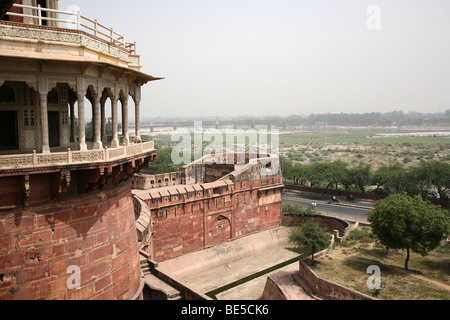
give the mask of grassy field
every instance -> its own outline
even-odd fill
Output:
[[[365,132],[355,131],[356,132],[346,131],[337,131],[335,132],[315,132],[307,133],[285,134],[280,135],[280,143],[325,143],[332,144],[336,143],[341,144],[359,144],[370,143],[393,144],[450,144],[450,137],[425,137],[417,135],[413,137],[408,136],[395,135],[389,136],[374,132],[369,131]]]
[[[437,160],[450,163],[450,133],[447,137],[435,136],[426,137],[420,136],[388,136],[378,132],[344,131],[337,131],[333,132],[311,132],[288,134],[284,133],[280,134],[280,155],[286,157],[294,163],[308,164],[314,162],[342,160],[352,165],[362,162],[369,164],[375,169],[382,165],[386,165],[392,162],[398,161],[408,166],[412,166],[423,161]],[[174,146],[179,142],[170,142],[170,135],[154,137],[160,147]],[[211,143],[204,142],[204,148]],[[225,135],[222,142],[226,143]]]
[[[409,271],[404,271],[404,261],[407,254],[401,250],[391,250],[387,253],[385,248],[375,242],[368,227],[362,227],[353,232],[346,241],[335,248],[334,252],[316,259],[316,263],[312,268],[319,276],[347,287],[382,300],[450,300],[450,248],[449,244],[444,244],[426,257],[413,253],[409,265]],[[367,268],[372,265],[380,266],[381,272],[381,291],[368,290],[366,282],[370,276],[367,272]]]
[[[421,161],[439,160],[438,161],[450,162],[450,137],[394,136],[388,136],[378,135],[373,132],[315,132],[316,133],[288,134],[280,136],[280,154],[295,163],[300,163],[307,164],[314,162],[342,160],[350,164],[356,164],[360,162],[371,164],[375,169],[383,165],[398,161],[408,166],[415,165]]]

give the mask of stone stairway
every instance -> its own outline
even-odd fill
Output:
[[[182,300],[181,293],[174,287],[155,276],[151,271],[151,267],[147,259],[141,258],[140,264],[144,277],[144,282],[148,289],[150,289],[152,299],[159,300],[172,300],[170,301]]]
[[[150,264],[149,264],[147,259],[143,259],[142,256],[140,262],[141,269],[144,275],[145,276],[151,274],[151,269]]]

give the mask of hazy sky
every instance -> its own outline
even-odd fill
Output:
[[[125,35],[128,41],[136,41],[144,73],[164,77],[165,80],[148,83],[143,90],[143,117],[190,116],[289,115],[293,114],[386,112],[396,110],[424,112],[439,112],[450,108],[450,0],[308,0],[146,0],[122,1],[60,0],[60,9],[64,10],[73,5],[79,6],[83,15],[93,18]]]

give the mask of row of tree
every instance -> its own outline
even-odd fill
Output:
[[[286,116],[245,116],[226,118],[229,120],[262,120],[269,121],[273,123],[288,121],[295,121],[302,125],[311,126],[323,125],[332,126],[397,126],[446,125],[450,124],[450,109],[434,113],[405,112],[401,111],[360,113],[330,113],[303,115],[297,114]],[[201,119],[195,118],[185,118],[174,117],[164,118],[152,118],[142,120],[145,122],[167,122],[209,120],[214,120],[218,121],[224,119],[220,117],[205,117]]]
[[[308,164],[294,164],[285,158],[281,158],[284,179],[286,184],[290,183],[297,185],[319,188],[351,191],[356,192],[381,194],[385,195],[396,194],[421,195],[424,199],[441,200],[448,200],[450,195],[450,164],[445,162],[433,161],[422,162],[418,165],[407,168],[399,162],[386,165],[374,170],[371,165],[361,162],[356,166],[352,166],[340,160],[332,162],[320,162]]]
[[[313,114],[307,117],[304,121],[304,123],[309,125],[322,123],[323,124],[338,126],[375,126],[413,126],[446,124],[450,122],[450,108],[444,112],[429,114],[424,114],[416,112],[411,112],[405,113],[401,111],[396,111],[384,113],[377,112],[358,114],[348,114],[344,113],[334,114]]]

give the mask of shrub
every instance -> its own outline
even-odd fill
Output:
[[[307,217],[316,215],[321,214],[314,208],[316,207],[311,206],[305,209],[303,206],[289,202],[285,204],[284,204],[282,208],[283,213],[290,213],[294,215],[294,216],[298,216]]]

